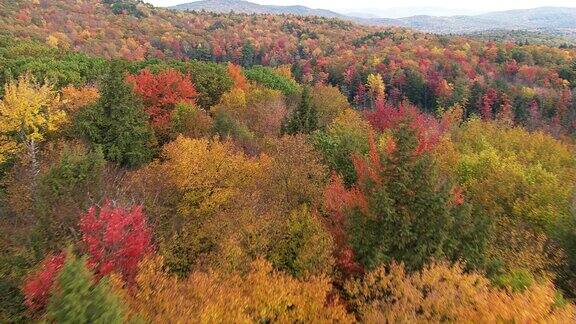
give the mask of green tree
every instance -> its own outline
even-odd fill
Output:
[[[108,73],[104,79],[100,90],[101,96],[97,103],[78,113],[75,122],[79,133],[94,145],[101,145],[106,158],[123,166],[130,167],[136,167],[150,160],[153,153],[152,147],[153,139],[153,134],[147,122],[147,117],[140,102],[130,88],[124,81],[125,65],[118,61],[112,61]]]
[[[66,262],[57,279],[57,287],[55,292],[52,296],[48,305],[46,317],[50,322],[61,323],[122,323],[124,318],[122,309],[119,298],[113,294],[106,278],[101,280],[98,284],[94,284],[92,275],[86,267],[84,259],[78,259],[69,252]]]
[[[300,103],[296,109],[289,117],[284,128],[285,133],[290,134],[294,134],[303,133],[308,134],[318,129],[318,115],[316,109],[312,104],[312,102],[309,90],[306,86],[303,90]]]
[[[476,248],[484,245],[484,236],[481,220],[472,218],[469,206],[461,200],[460,194],[453,196],[453,188],[439,177],[430,154],[426,152],[416,153],[418,142],[414,129],[402,123],[393,133],[396,148],[386,153],[379,152],[373,142],[368,158],[355,158],[355,165],[358,178],[356,185],[343,196],[336,193],[344,191],[342,182],[329,189],[326,199],[333,204],[344,200],[343,212],[347,215],[346,227],[348,240],[356,255],[357,261],[369,269],[396,260],[404,263],[409,270],[419,269],[432,258],[440,258],[477,260]]]
[[[282,91],[286,95],[293,94],[297,92],[299,88],[297,83],[292,79],[286,77],[278,73],[273,69],[269,67],[259,66],[255,66],[245,71],[245,76],[250,80],[256,82],[265,86],[271,89],[276,90]]]
[[[226,65],[208,62],[192,61],[187,67],[194,85],[199,94],[196,100],[199,106],[205,109],[208,109],[219,101],[221,96],[232,88],[234,82],[228,73]]]
[[[370,125],[358,112],[351,109],[347,109],[340,114],[327,128],[325,131],[317,133],[315,137],[315,147],[322,153],[325,164],[329,166],[331,170],[336,171],[343,179],[347,186],[352,185],[356,180],[356,174],[352,159],[353,155],[366,155],[369,150],[368,140],[371,132],[373,131]]]
[[[288,271],[298,277],[310,275],[327,274],[332,270],[333,261],[332,256],[332,238],[326,230],[320,220],[305,205],[291,212],[287,223],[287,227],[283,234],[282,238],[275,244],[272,254],[270,258],[274,266]]]

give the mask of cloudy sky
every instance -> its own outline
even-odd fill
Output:
[[[457,0],[404,0],[400,3],[374,0],[355,0],[353,9],[349,0],[249,0],[249,1],[262,4],[287,5],[303,5],[314,8],[319,8],[337,10],[345,9],[349,10],[371,8],[386,9],[392,7],[437,7],[459,9],[477,10],[481,11],[531,8],[543,6],[557,6],[576,7],[576,0],[509,0],[505,1],[501,0],[467,1]],[[168,6],[188,2],[194,2],[191,0],[144,0],[158,6]]]

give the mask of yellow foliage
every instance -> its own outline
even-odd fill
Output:
[[[66,120],[66,116],[65,112],[59,109],[60,97],[53,89],[52,84],[46,82],[40,86],[31,75],[27,74],[22,76],[17,80],[8,82],[5,87],[5,94],[3,99],[0,103],[0,162],[6,159],[8,155],[16,152],[26,143],[31,142],[35,142],[43,140],[46,133],[54,131]]]
[[[541,132],[530,133],[521,128],[511,128],[497,123],[472,120],[465,124],[461,129],[454,132],[451,139],[444,139],[438,147],[436,154],[439,166],[445,174],[452,173],[456,180],[463,188],[469,200],[483,216],[487,217],[493,224],[491,237],[488,245],[487,256],[491,259],[502,262],[505,270],[526,269],[536,274],[545,274],[546,270],[557,264],[563,253],[556,247],[551,247],[548,233],[558,224],[569,219],[576,178],[576,161],[572,148],[548,135]]]
[[[381,267],[366,275],[363,280],[350,281],[344,286],[351,299],[351,305],[358,313],[362,322],[371,323],[438,323],[442,322],[467,323],[572,323],[576,318],[576,310],[573,304],[560,305],[553,285],[549,282],[533,285],[520,293],[513,293],[507,289],[500,289],[492,286],[487,278],[477,273],[465,273],[460,265],[451,266],[442,263],[429,265],[419,273],[408,274],[402,265],[392,264],[388,269]]]
[[[385,85],[381,75],[379,74],[369,74],[367,78],[367,87],[369,91],[374,98],[376,98],[380,96],[383,96],[385,91]]]
[[[281,65],[275,68],[275,72],[289,79],[293,79],[293,77],[290,64],[283,64],[285,65]]]
[[[311,101],[317,112],[318,116],[318,125],[320,128],[327,127],[337,116],[350,107],[348,100],[340,91],[337,87],[325,85],[316,85],[311,92]]]
[[[231,144],[227,142],[221,142],[217,140],[199,139],[191,139],[180,136],[173,142],[165,146],[163,154],[165,161],[162,166],[168,179],[177,189],[183,193],[183,200],[180,204],[179,212],[183,215],[189,215],[196,212],[203,214],[211,213],[227,203],[236,193],[240,192],[241,188],[249,183],[259,168],[258,162],[245,156],[242,152],[235,152]]]
[[[53,48],[58,48],[59,41],[58,38],[53,35],[49,35],[46,40],[47,45]]]
[[[305,281],[297,280],[286,274],[273,270],[271,264],[259,258],[252,263],[250,271],[244,276],[238,273],[224,274],[216,272],[194,272],[186,279],[182,280],[163,273],[163,260],[157,257],[142,261],[135,289],[122,293],[134,315],[138,314],[153,323],[242,323],[273,322],[292,323],[296,322],[333,323],[353,323],[353,318],[346,314],[344,307],[337,299],[328,300],[332,286],[327,276],[311,277]]]

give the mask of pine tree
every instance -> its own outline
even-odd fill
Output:
[[[346,233],[349,243],[361,265],[369,269],[394,260],[403,262],[409,270],[419,269],[432,258],[468,259],[470,253],[474,253],[470,246],[480,246],[481,230],[478,223],[471,219],[469,205],[464,203],[457,190],[455,195],[451,187],[439,179],[430,153],[423,151],[417,154],[419,143],[415,130],[409,126],[410,120],[402,123],[392,130],[394,144],[384,152],[379,151],[372,139],[369,157],[354,157],[354,164],[358,179],[356,185],[350,190],[345,189],[341,181],[332,184],[327,192],[328,208],[336,218],[344,211]],[[469,231],[476,231],[478,238],[469,236]],[[460,226],[469,223],[469,229]],[[466,237],[467,242],[460,242]]]
[[[108,282],[104,279],[97,284],[93,284],[92,275],[85,265],[85,260],[76,258],[69,251],[67,260],[58,277],[57,283],[58,287],[52,296],[48,305],[47,316],[49,322],[62,323],[123,323],[123,312],[121,308],[120,301],[111,291]]]
[[[137,98],[128,84],[124,80],[125,69],[124,64],[118,61],[112,61],[107,75],[104,79],[100,90],[101,96],[97,103],[80,112],[76,119],[76,125],[80,133],[92,144],[101,145],[107,159],[127,167],[135,167],[149,161],[152,156],[151,144],[153,140],[152,132],[147,122],[148,117],[144,111],[142,104]]]
[[[318,117],[316,109],[312,104],[312,101],[308,87],[305,87],[302,92],[300,104],[299,105],[289,118],[284,128],[284,132],[288,134],[294,134],[303,133],[308,134],[318,129]]]

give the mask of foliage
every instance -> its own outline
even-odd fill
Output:
[[[156,8],[138,0],[21,0],[0,4],[0,84],[0,157],[0,322],[144,322],[573,322],[576,275],[576,236],[574,216],[576,105],[576,48],[480,40],[475,37],[427,34],[403,28],[371,26],[322,17],[289,15],[187,12]],[[53,254],[71,243],[86,254],[86,259],[65,255]]]
[[[67,259],[57,278],[57,286],[48,304],[46,316],[47,320],[59,323],[123,323],[123,315],[120,300],[112,292],[107,280],[101,280],[96,285],[92,280],[92,275],[86,267],[85,259],[78,259],[70,253],[68,253]]]
[[[311,274],[328,274],[331,272],[333,263],[332,256],[332,239],[318,216],[314,214],[305,205],[300,208],[290,213],[286,230],[284,236],[275,246],[271,256],[272,263],[275,267],[286,270],[297,277],[305,277]]]
[[[325,129],[329,125],[341,114],[350,107],[348,100],[340,91],[337,87],[326,85],[316,85],[310,90],[311,102],[311,106],[315,107],[318,117],[318,129]]]
[[[90,200],[101,200],[104,189],[103,179],[106,166],[103,154],[100,150],[90,152],[80,145],[71,145],[65,145],[60,149],[56,149],[57,153],[55,160],[39,175],[37,188],[33,203],[33,207],[38,221],[36,228],[37,234],[47,249],[63,249],[71,238],[79,239],[79,231],[78,216],[83,213],[90,206]]]
[[[82,240],[86,247],[89,254],[88,264],[90,268],[95,270],[96,274],[101,277],[106,275],[113,271],[121,274],[126,282],[130,284],[135,280],[138,263],[152,250],[150,233],[146,224],[146,220],[141,207],[134,207],[130,210],[119,208],[112,208],[109,202],[97,211],[96,207],[91,207],[88,212],[82,216],[80,226],[83,233]]]
[[[341,177],[348,186],[352,185],[356,180],[356,173],[352,159],[353,156],[363,156],[367,154],[369,149],[368,138],[373,131],[369,123],[361,117],[359,113],[351,109],[347,109],[340,114],[328,127],[324,132],[318,133],[315,137],[315,146],[323,155],[326,164]]]
[[[137,74],[128,76],[127,81],[134,86],[134,92],[141,96],[144,102],[146,112],[148,115],[158,138],[167,138],[169,131],[169,123],[176,105],[180,103],[187,104],[194,104],[197,93],[189,77],[176,70],[172,69],[162,71],[155,75],[146,69]]]
[[[357,260],[364,266],[370,268],[395,260],[404,261],[409,269],[419,269],[432,258],[449,258],[468,257],[469,247],[481,246],[481,242],[484,237],[478,220],[472,220],[469,209],[459,201],[453,201],[450,187],[440,182],[430,156],[426,153],[418,154],[416,133],[409,127],[409,119],[406,124],[402,123],[393,132],[394,147],[385,146],[387,154],[380,153],[372,138],[369,157],[355,159],[354,163],[358,179],[356,185],[349,190],[344,189],[341,179],[336,179],[327,189],[327,207],[336,221],[344,217],[343,225],[346,229],[349,243],[356,254]],[[473,233],[469,238],[471,242],[460,239]],[[467,229],[460,226],[464,224],[469,224]]]
[[[55,92],[51,83],[38,84],[34,78],[30,75],[23,75],[17,81],[13,81],[5,85],[4,96],[0,103],[0,163],[3,162],[13,154],[25,148],[30,150],[34,150],[34,143],[44,140],[47,133],[55,131],[65,120],[66,114],[59,107],[60,98]]]
[[[218,102],[221,96],[232,88],[234,82],[228,73],[226,67],[222,65],[209,62],[191,61],[187,67],[187,70],[190,74],[190,76],[195,88],[198,93],[197,102],[202,108],[207,109]]]
[[[245,71],[245,74],[248,79],[252,81],[257,82],[271,89],[282,91],[285,95],[289,95],[294,93],[298,91],[298,86],[296,82],[281,75],[277,73],[272,69],[267,67],[261,66],[255,66]]]
[[[77,115],[75,123],[79,133],[94,145],[101,145],[106,158],[123,166],[130,167],[135,167],[150,160],[152,153],[151,147],[153,134],[146,122],[147,118],[139,102],[128,85],[124,81],[124,68],[121,63],[115,62],[110,67],[107,75],[101,86],[100,92],[101,96],[97,103],[81,111]]]
[[[512,293],[506,290],[492,287],[488,279],[477,273],[465,273],[460,265],[451,266],[442,263],[428,265],[420,272],[408,274],[403,266],[394,263],[388,268],[381,267],[367,274],[363,280],[350,281],[346,285],[346,291],[352,301],[352,305],[362,321],[371,323],[382,322],[482,322],[482,323],[539,321],[546,322],[572,322],[576,314],[573,305],[556,306],[555,290],[550,282],[536,284],[520,293]]]
[[[47,256],[41,264],[39,269],[34,273],[28,276],[23,287],[23,291],[25,295],[25,303],[29,309],[35,312],[42,312],[48,304],[50,296],[60,271],[64,265],[66,258],[66,253],[59,253],[61,254]]]
[[[309,88],[305,87],[302,93],[300,103],[287,119],[284,129],[285,133],[290,134],[297,134],[299,133],[308,134],[318,129],[318,114],[315,106],[312,105]]]
[[[478,214],[491,219],[495,225],[491,234],[489,256],[505,270],[526,269],[535,274],[546,272],[558,263],[563,252],[558,250],[558,240],[563,241],[562,228],[570,223],[573,197],[573,184],[575,180],[574,166],[576,162],[571,148],[549,136],[540,132],[530,133],[520,128],[502,127],[495,123],[472,120],[453,135],[453,149],[459,153],[457,159],[451,160],[445,150],[439,152],[438,157],[445,168],[451,170],[466,193]]]
[[[271,140],[266,149],[266,154],[271,158],[270,162],[263,165],[262,176],[257,180],[268,201],[274,201],[278,209],[288,212],[299,207],[303,204],[314,206],[320,205],[322,193],[328,178],[328,173],[325,166],[321,162],[321,157],[307,141],[303,135],[285,135],[279,139]]]
[[[313,277],[306,281],[294,279],[284,273],[273,270],[269,263],[260,259],[252,263],[251,269],[246,275],[211,272],[206,273],[198,272],[192,273],[188,278],[180,280],[162,273],[162,259],[150,259],[142,264],[140,273],[137,279],[137,289],[134,295],[127,291],[127,300],[134,312],[143,314],[146,320],[153,322],[178,321],[213,322],[353,322],[338,300],[328,300],[331,288],[328,278],[323,276]]]
[[[171,127],[174,132],[178,133],[190,138],[199,138],[208,136],[212,131],[213,125],[213,121],[209,115],[205,111],[194,105],[182,103],[176,105],[171,117]]]

